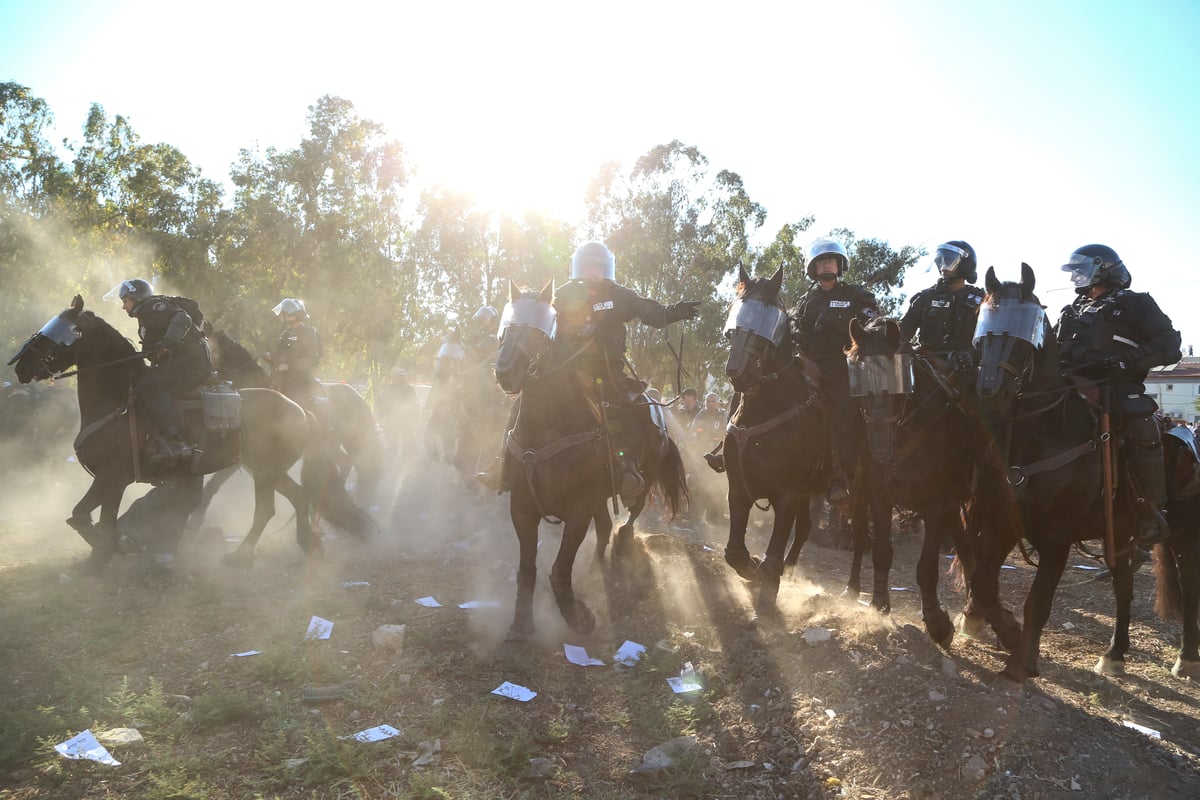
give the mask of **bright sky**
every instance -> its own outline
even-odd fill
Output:
[[[446,182],[508,211],[533,204],[575,221],[588,180],[606,160],[629,165],[652,146],[679,139],[706,154],[712,171],[732,169],[769,213],[765,239],[787,222],[815,214],[814,236],[839,226],[901,246],[964,239],[1004,278],[1016,278],[1021,260],[1032,264],[1052,315],[1073,296],[1059,266],[1076,246],[1097,241],[1116,248],[1134,275],[1133,289],[1151,292],[1184,333],[1184,343],[1200,346],[1200,324],[1189,311],[1198,289],[1195,221],[1200,219],[1200,3],[1190,0],[968,1],[719,2],[458,2],[342,0],[326,4],[215,0],[190,5],[147,0],[0,0],[0,79],[21,82],[50,103],[61,135],[76,140],[92,101],[128,118],[144,141],[174,144],[211,178],[224,180],[241,147],[295,147],[304,134],[306,109],[325,93],[343,97],[402,141],[419,166],[418,183]],[[911,291],[933,282],[922,266],[905,285]]]

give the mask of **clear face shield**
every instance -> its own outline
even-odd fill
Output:
[[[283,300],[272,309],[272,313],[277,316],[288,316],[300,313],[305,313],[305,307],[302,301],[290,298]]]
[[[780,345],[788,323],[786,314],[782,309],[756,300],[737,299],[732,303],[724,328],[725,339],[731,339],[735,331],[741,330],[760,336],[776,346]]]
[[[944,278],[951,278],[962,277],[958,267],[968,258],[968,252],[952,244],[943,244],[938,246],[931,263],[931,269],[936,271]]]
[[[849,394],[853,397],[865,397],[877,395],[909,395],[913,393],[914,377],[911,354],[904,353],[891,355],[860,356],[847,360],[849,379]]]
[[[549,339],[555,339],[557,311],[553,306],[532,298],[520,298],[506,304],[500,318],[497,334],[497,339],[503,339],[506,330],[510,327],[530,327],[541,331]]]
[[[1093,285],[1096,281],[1096,275],[1102,263],[1100,259],[1091,256],[1073,253],[1068,262],[1061,267],[1062,271],[1068,272],[1073,285],[1078,289]]]
[[[134,292],[136,288],[131,280],[124,280],[119,283],[102,296],[102,301],[114,303],[118,305],[123,305],[122,293],[127,293]]]
[[[989,336],[1008,336],[1028,343],[1035,348],[1040,348],[1044,342],[1045,310],[1034,302],[1024,302],[1015,298],[1005,298],[995,302],[981,305],[972,343],[978,348]]]

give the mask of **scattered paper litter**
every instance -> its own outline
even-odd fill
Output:
[[[71,759],[86,759],[113,766],[120,766],[120,762],[115,759],[96,739],[92,732],[88,729],[62,743],[55,745],[55,750],[65,757]]]
[[[490,693],[522,702],[528,702],[537,696],[537,692],[532,691],[528,688],[505,681]]]
[[[1073,566],[1076,569],[1091,571],[1098,571],[1102,569],[1102,567],[1091,565],[1086,565],[1081,564]]]
[[[1005,564],[1001,566],[1001,569],[1015,570],[1017,568],[1013,565]]]
[[[1161,739],[1162,737],[1160,732],[1151,728],[1138,724],[1130,720],[1122,720],[1123,726],[1130,728],[1154,738]]]
[[[831,708],[826,708],[824,711],[825,715],[830,719],[834,719],[836,716],[836,711]]]
[[[498,601],[482,600],[475,600],[458,604],[458,608],[463,609],[490,608],[497,608],[501,605]]]
[[[645,646],[629,640],[626,640],[620,647],[614,656],[614,661],[626,666],[632,666],[638,662],[646,652]]]
[[[425,597],[419,598],[414,602],[426,607],[432,608],[443,607],[433,596],[427,596]]]
[[[674,693],[678,694],[691,692],[701,690],[703,687],[698,675],[697,675],[691,662],[686,662],[681,669],[680,676],[667,678],[667,681]]]
[[[231,535],[224,537],[224,541],[228,543],[235,543],[235,544],[240,542],[240,537]]]
[[[359,742],[371,742],[384,740],[402,735],[400,731],[389,725],[385,724],[363,730],[350,736],[339,737],[345,739],[352,738]]]
[[[231,657],[248,657],[260,654],[260,651],[254,650],[250,650],[242,652],[236,653],[231,654]]]
[[[715,552],[715,548],[711,547],[707,545],[702,545],[703,550],[710,552]]]
[[[330,638],[334,623],[318,616],[314,615],[311,619],[305,635],[305,639],[311,639],[326,640]]]
[[[1075,628],[1075,625],[1069,621],[1065,621],[1067,622],[1063,622],[1062,627],[1065,629],[1070,630]]]
[[[591,657],[587,652],[586,648],[564,643],[564,652],[567,660],[574,664],[581,666],[604,666],[605,662],[596,658]]]
[[[344,588],[351,588],[366,587],[371,584],[367,581],[343,581],[340,585]]]
[[[814,645],[825,642],[830,641],[833,634],[832,630],[822,627],[809,627],[803,632],[803,637],[807,644]]]

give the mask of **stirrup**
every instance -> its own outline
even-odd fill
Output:
[[[717,473],[723,473],[726,469],[723,453],[715,453],[709,452],[704,454],[704,458],[710,469]]]
[[[1157,509],[1150,509],[1149,514],[1142,514],[1143,520],[1136,529],[1134,538],[1135,544],[1139,547],[1148,549],[1156,545],[1164,543],[1169,539],[1170,532],[1164,513]]]
[[[833,505],[844,503],[850,499],[850,493],[847,487],[841,482],[835,482],[826,490],[826,500]]]
[[[637,470],[632,466],[626,466],[619,477],[619,495],[623,504],[628,508],[645,490],[645,481]]]

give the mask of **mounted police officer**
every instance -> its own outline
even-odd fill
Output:
[[[1163,541],[1168,535],[1161,512],[1167,500],[1160,428],[1153,414],[1158,405],[1145,394],[1144,379],[1151,368],[1177,363],[1181,357],[1181,335],[1149,294],[1130,291],[1131,275],[1115,251],[1105,245],[1091,244],[1076,249],[1062,269],[1069,272],[1079,297],[1062,311],[1056,330],[1063,366],[1075,374],[1111,386],[1112,412],[1119,425],[1118,433],[1138,498],[1137,543],[1146,547]]]
[[[979,307],[985,294],[983,290],[973,285],[977,279],[977,264],[975,251],[967,242],[955,240],[937,246],[933,261],[941,276],[933,287],[919,292],[911,299],[909,308],[900,321],[899,326],[903,338],[908,341],[919,335],[918,345],[923,352],[945,358],[956,371],[963,373],[970,372],[976,360],[972,340]]]
[[[275,383],[279,391],[309,410],[313,396],[320,387],[315,375],[317,365],[322,355],[322,346],[319,332],[309,323],[309,318],[303,300],[287,297],[271,310],[275,315],[284,319],[286,324],[271,352],[263,357],[273,365]]]
[[[122,282],[105,296],[118,299],[129,316],[138,320],[142,349],[152,364],[139,378],[135,390],[140,407],[158,429],[161,451],[150,457],[149,461],[170,465],[193,456],[193,448],[183,437],[179,412],[173,402],[173,396],[190,391],[211,378],[212,366],[208,344],[186,307],[200,308],[192,300],[156,295],[148,281],[133,278]]]
[[[876,299],[870,291],[860,286],[841,283],[840,278],[848,267],[848,257],[842,244],[831,238],[822,237],[814,241],[809,247],[806,270],[813,284],[790,313],[796,336],[804,354],[815,362],[821,371],[820,386],[825,396],[833,432],[833,460],[827,498],[831,502],[842,502],[849,498],[847,475],[852,474],[857,462],[857,442],[860,434],[857,407],[851,400],[845,350],[850,344],[849,321],[855,317],[865,322],[879,315]]]
[[[610,444],[618,463],[618,493],[627,506],[645,487],[637,465],[642,443],[643,412],[634,405],[634,398],[644,390],[643,385],[625,373],[627,337],[625,324],[635,318],[656,329],[675,322],[692,319],[698,315],[699,301],[685,301],[666,306],[639,294],[615,281],[615,256],[601,241],[590,241],[581,245],[572,256],[569,281],[555,291],[554,305],[557,311],[557,329],[555,344],[562,358],[571,358],[578,369],[587,375],[600,400],[604,405]],[[506,488],[501,469],[503,459],[497,459],[488,470],[476,476],[488,488],[499,490]]]
[[[497,349],[497,329],[499,322],[499,314],[496,308],[488,304],[477,309],[468,328],[468,334],[467,339],[464,343],[470,358],[474,363],[479,363],[490,356],[494,359]]]

